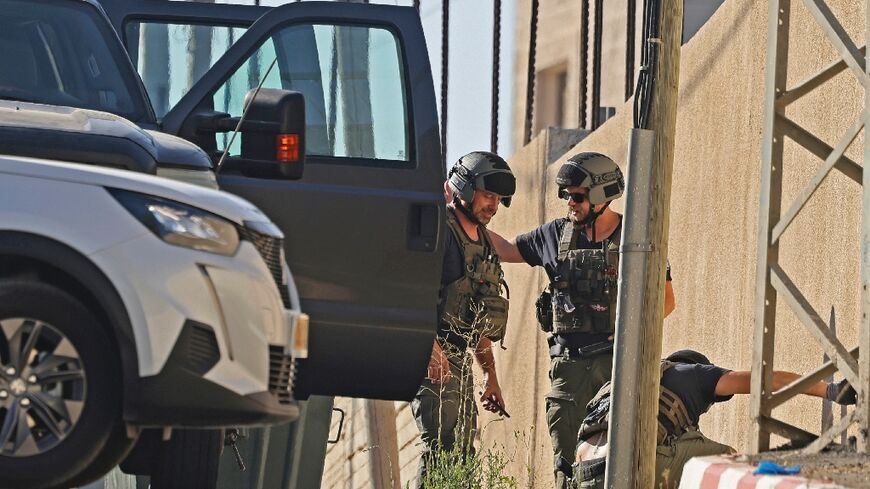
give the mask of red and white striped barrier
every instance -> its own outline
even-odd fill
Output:
[[[753,488],[766,489],[798,489],[845,488],[832,482],[813,480],[797,476],[769,475],[753,475],[756,466],[735,462],[733,458],[722,456],[695,457],[685,464],[680,483],[680,489],[749,489]]]

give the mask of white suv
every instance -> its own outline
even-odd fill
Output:
[[[298,311],[299,301],[283,259],[282,233],[251,203],[226,193],[126,171],[19,157],[0,156],[0,487],[48,487],[77,485],[94,479],[114,466],[134,444],[139,426],[215,426],[261,424],[295,419],[299,411],[292,395],[294,355],[304,355],[308,317]]]

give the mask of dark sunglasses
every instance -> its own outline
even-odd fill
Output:
[[[588,199],[588,193],[573,192],[569,192],[564,189],[559,191],[559,197],[564,200],[572,200],[576,203],[581,203]]]

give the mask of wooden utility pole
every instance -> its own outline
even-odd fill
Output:
[[[639,87],[641,107],[648,104],[647,116],[634,117],[639,127],[631,131],[624,226],[621,245],[619,300],[617,308],[617,328],[613,375],[613,385],[606,487],[647,489],[655,486],[655,460],[663,312],[670,204],[675,135],[683,6],[683,0],[654,0],[648,14],[658,18],[656,31],[647,33],[646,49],[653,49],[650,75],[646,77],[646,91]]]

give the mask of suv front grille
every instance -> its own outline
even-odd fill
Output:
[[[254,245],[264,260],[271,273],[280,293],[285,308],[292,308],[288,288],[282,281],[283,269],[283,263],[281,250],[283,246],[283,239],[258,232],[248,228],[243,228],[243,237],[254,244]]]
[[[282,404],[290,404],[293,400],[293,390],[295,379],[296,367],[295,362],[291,356],[284,354],[283,347],[270,345],[270,360],[269,391],[277,397],[278,401]]]

